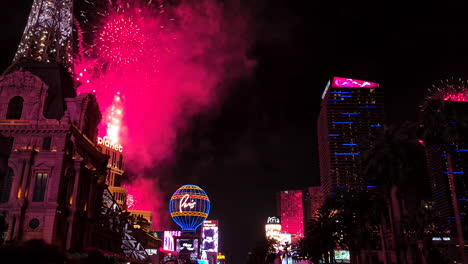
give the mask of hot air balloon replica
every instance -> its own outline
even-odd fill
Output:
[[[187,233],[194,233],[199,226],[207,219],[210,211],[210,201],[205,191],[196,185],[184,185],[175,191],[171,198],[169,205],[169,211],[174,222],[182,228],[182,232]]]

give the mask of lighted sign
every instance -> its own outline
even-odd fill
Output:
[[[179,231],[164,231],[163,248],[163,250],[168,251],[175,251],[175,244],[174,237],[177,237],[181,235],[181,232]]]
[[[100,145],[102,145],[112,149],[116,150],[120,152],[123,152],[123,146],[110,141],[107,136],[103,137],[98,137],[97,139],[97,143]]]
[[[279,224],[266,224],[265,226],[266,236],[267,238],[276,240],[277,241],[281,240],[280,239],[280,234],[282,226]]]
[[[218,224],[216,220],[207,220],[203,223],[202,230],[202,252],[218,252],[218,244],[219,238],[218,240],[219,233]]]
[[[218,253],[217,259],[220,260],[225,260],[225,255],[221,254],[223,253]]]
[[[185,254],[190,255],[190,259],[197,259],[198,257],[198,239],[194,239],[182,238],[180,239],[176,239],[176,251],[179,252],[179,256],[181,254]]]
[[[435,241],[449,241],[451,240],[450,237],[433,237],[432,240]]]
[[[188,208],[193,209],[195,207],[196,203],[193,199],[190,200],[190,195],[189,194],[185,194],[179,202],[179,210],[182,214],[183,210],[181,209],[185,209]],[[190,201],[189,203],[189,199]]]
[[[205,191],[198,186],[194,185],[184,185],[177,190],[172,196],[169,205],[169,209],[171,216],[175,223],[181,227],[183,232],[195,232],[198,227],[205,221],[209,214],[210,210],[210,201]]]
[[[268,217],[267,222],[267,224],[280,224],[280,219],[277,217]]]
[[[154,255],[158,254],[157,253],[157,249],[145,249],[145,250],[149,256]]]
[[[371,82],[353,79],[347,78],[338,77],[334,77],[332,82],[331,87],[373,87],[379,87],[379,85],[380,84]]]
[[[336,262],[339,263],[350,263],[350,252],[347,250],[335,250],[334,253],[334,257]]]

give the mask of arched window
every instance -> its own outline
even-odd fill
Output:
[[[4,175],[0,175],[0,203],[4,203],[8,202],[10,194],[13,178],[14,174],[12,168],[9,167]]]
[[[23,98],[19,96],[14,96],[9,102],[7,112],[6,119],[20,119],[22,114],[23,106],[23,102],[24,102]]]

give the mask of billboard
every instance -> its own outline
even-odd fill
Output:
[[[379,85],[380,84],[371,82],[353,79],[347,78],[338,77],[334,77],[332,82],[331,87],[337,88],[342,87],[379,87]]]
[[[168,251],[175,251],[175,244],[174,237],[177,237],[181,235],[181,231],[164,231],[163,248],[163,250]]]
[[[270,239],[274,239],[278,241],[280,240],[280,235],[282,227],[281,224],[266,224],[265,227],[266,237]]]
[[[219,234],[218,221],[216,220],[207,220],[203,223],[202,230],[202,252],[218,252]]]
[[[350,252],[347,250],[335,250],[334,253],[334,257],[336,262],[339,263],[350,263]]]
[[[198,239],[186,238],[179,238],[177,239],[176,240],[176,250],[179,254],[180,255],[190,255],[190,259],[195,260],[198,258]]]

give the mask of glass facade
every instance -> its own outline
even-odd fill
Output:
[[[384,98],[383,89],[376,83],[335,77],[327,86],[323,94],[321,108],[318,120],[319,153],[320,163],[321,184],[325,194],[333,193],[333,188],[361,188],[365,185],[360,175],[361,165],[361,153],[371,147],[373,141],[383,135],[384,115]]]

